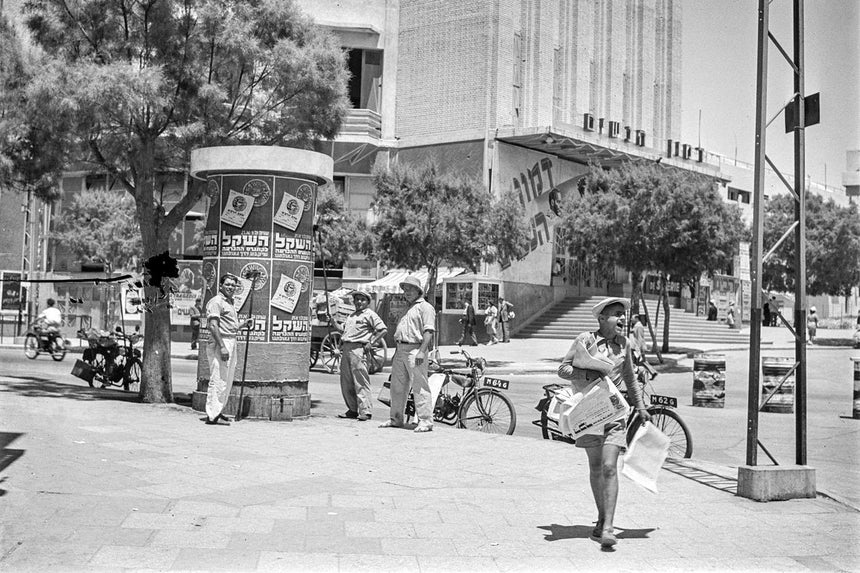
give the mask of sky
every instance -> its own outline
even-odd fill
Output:
[[[750,163],[754,160],[758,0],[682,0],[682,141],[695,144],[700,140],[705,150]],[[821,93],[821,123],[806,129],[806,170],[814,182],[829,184],[841,187],[842,174],[846,169],[845,151],[860,147],[860,0],[806,0],[804,4],[805,18],[805,95]],[[767,119],[771,117],[793,94],[792,70],[771,42],[769,58]],[[784,132],[784,121],[781,115],[767,130],[767,154],[784,174],[793,174],[793,136]],[[770,5],[771,32],[790,56],[793,52],[792,0],[773,0]],[[701,132],[699,128],[699,109],[701,113]]]

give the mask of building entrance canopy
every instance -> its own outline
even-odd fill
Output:
[[[387,293],[391,294],[401,292],[400,283],[410,274],[418,277],[425,289],[426,289],[429,274],[427,270],[423,269],[413,272],[400,269],[390,271],[384,278],[362,285],[360,290],[383,294]],[[454,267],[440,267],[437,272],[437,277],[436,281],[437,287],[441,285],[444,279],[458,275],[464,272],[464,268]]]

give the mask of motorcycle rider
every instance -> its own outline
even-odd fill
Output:
[[[62,323],[62,313],[55,307],[56,301],[52,298],[47,298],[47,307],[38,316],[36,322],[42,326],[48,339],[49,344],[53,345],[55,341],[59,336],[59,329]]]

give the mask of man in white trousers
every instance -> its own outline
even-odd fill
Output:
[[[207,302],[206,313],[209,332],[206,348],[207,357],[210,374],[206,405],[206,424],[215,425],[229,425],[229,419],[221,413],[228,400],[233,382],[237,359],[236,338],[240,327],[237,312],[234,306],[233,295],[238,285],[238,278],[231,274],[224,274],[220,280],[220,292]]]

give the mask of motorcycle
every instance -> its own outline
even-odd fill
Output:
[[[34,323],[29,327],[25,337],[24,346],[24,350],[25,356],[30,359],[35,359],[42,353],[50,354],[53,360],[58,361],[62,361],[67,353],[67,349],[70,344],[68,340],[62,337],[58,330],[54,327],[46,327],[38,323]]]

